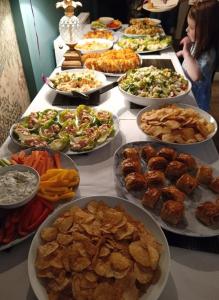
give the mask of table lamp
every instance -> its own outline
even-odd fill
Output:
[[[69,0],[64,0],[64,1],[56,3],[56,8],[60,8],[61,7],[65,10],[65,14],[60,20],[59,25],[59,29],[60,35],[64,42],[68,45],[70,49],[64,54],[64,60],[62,64],[62,68],[65,69],[78,67],[82,67],[80,53],[74,49],[75,46],[80,38],[80,23],[78,18],[74,14],[74,9],[79,6],[82,6],[81,2]]]

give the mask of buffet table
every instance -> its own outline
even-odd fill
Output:
[[[101,96],[100,104],[100,108],[109,110],[118,115],[120,122],[120,133],[111,143],[99,149],[88,154],[78,155],[71,156],[79,168],[81,181],[77,197],[96,195],[120,195],[114,180],[113,165],[113,156],[116,149],[125,143],[135,141],[147,140],[145,136],[137,127],[136,118],[139,109],[131,109],[130,104],[119,91],[117,87]],[[219,289],[219,271],[218,256],[214,254],[174,247],[170,247],[171,259],[171,268],[169,278],[166,286],[160,298],[158,299],[177,300],[204,300],[209,299],[214,300],[218,299]],[[17,245],[10,249],[0,253],[0,288],[1,294],[0,299],[5,300],[26,299],[30,300],[35,298],[29,283],[27,268],[27,258],[29,249],[31,242],[31,237],[29,239]],[[219,156],[212,140],[200,145],[194,146],[179,147],[180,150],[189,152],[205,162],[219,169]],[[26,116],[31,112],[53,107],[52,102],[56,93],[47,86],[44,85],[25,113]],[[181,66],[173,50],[170,48],[159,55],[147,55],[147,58],[170,58],[177,72],[182,72]],[[0,150],[0,157],[5,157],[11,153],[18,151],[20,149],[8,138],[2,146]],[[191,92],[186,98],[185,103],[193,105],[197,105]]]

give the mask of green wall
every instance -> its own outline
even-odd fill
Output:
[[[61,9],[57,10],[55,6],[56,1],[50,0],[32,0],[33,14],[31,7],[31,0],[11,0],[10,2],[15,25],[16,32],[23,64],[28,86],[30,93],[32,99],[42,86],[41,74],[49,75],[55,67],[55,58],[53,44],[54,39],[58,36],[58,23],[63,14]],[[38,38],[39,48],[38,50],[37,38]]]
[[[19,0],[20,8],[25,31],[28,48],[30,54],[37,90],[41,89],[42,83],[41,78],[41,74],[49,75],[52,71],[54,69],[55,63],[53,44],[54,39],[58,36],[58,23],[61,16],[62,12],[56,10],[55,5],[55,1],[48,0],[46,1],[32,0],[32,10],[29,0]],[[38,44],[36,43],[38,38]]]
[[[10,0],[10,3],[14,20],[18,42],[29,91],[32,100],[43,85],[41,78],[41,74],[49,75],[53,70],[55,66],[55,58],[53,44],[54,39],[59,35],[58,28],[59,20],[64,14],[63,8],[56,9],[56,4],[57,0]],[[96,18],[97,10],[97,0],[81,0],[83,7],[76,10],[77,14],[83,11],[90,11],[92,20]],[[39,48],[38,50],[37,38],[38,38]],[[32,8],[30,7],[32,2]]]

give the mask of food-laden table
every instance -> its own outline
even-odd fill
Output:
[[[119,117],[120,123],[120,133],[111,143],[99,149],[88,154],[78,155],[71,156],[79,168],[81,181],[79,191],[77,197],[83,196],[100,195],[120,195],[114,179],[113,166],[113,157],[114,153],[118,147],[125,143],[135,141],[147,140],[144,134],[138,129],[136,121],[136,116],[139,110],[130,108],[130,104],[119,91],[117,87],[101,96],[99,107],[111,111]],[[214,300],[218,299],[219,289],[219,270],[218,255],[210,253],[197,251],[174,247],[170,246],[171,260],[171,268],[168,281],[160,299],[183,300],[196,300],[194,299],[204,300],[209,299]],[[0,299],[6,300],[25,299],[36,299],[29,284],[27,268],[27,256],[31,241],[31,237],[29,239],[17,245],[10,249],[0,253]],[[187,151],[194,155],[203,161],[219,169],[219,155],[212,140],[197,146],[177,147],[181,150]],[[26,111],[25,116],[31,112],[53,107],[52,103],[56,93],[47,86],[44,85]],[[172,48],[170,48],[157,55],[147,55],[147,58],[171,59],[176,71],[182,72],[181,66]],[[8,138],[0,149],[0,157],[5,157],[11,153],[15,152],[20,149]],[[197,105],[191,92],[183,102],[192,105]]]

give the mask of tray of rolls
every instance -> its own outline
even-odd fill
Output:
[[[130,201],[144,207],[156,220],[163,228],[172,232],[183,235],[201,237],[215,236],[219,234],[219,171],[215,169],[188,153],[182,152],[166,145],[157,143],[139,141],[137,142],[127,143],[119,148],[114,155],[114,169],[115,179],[118,186],[123,195]]]

